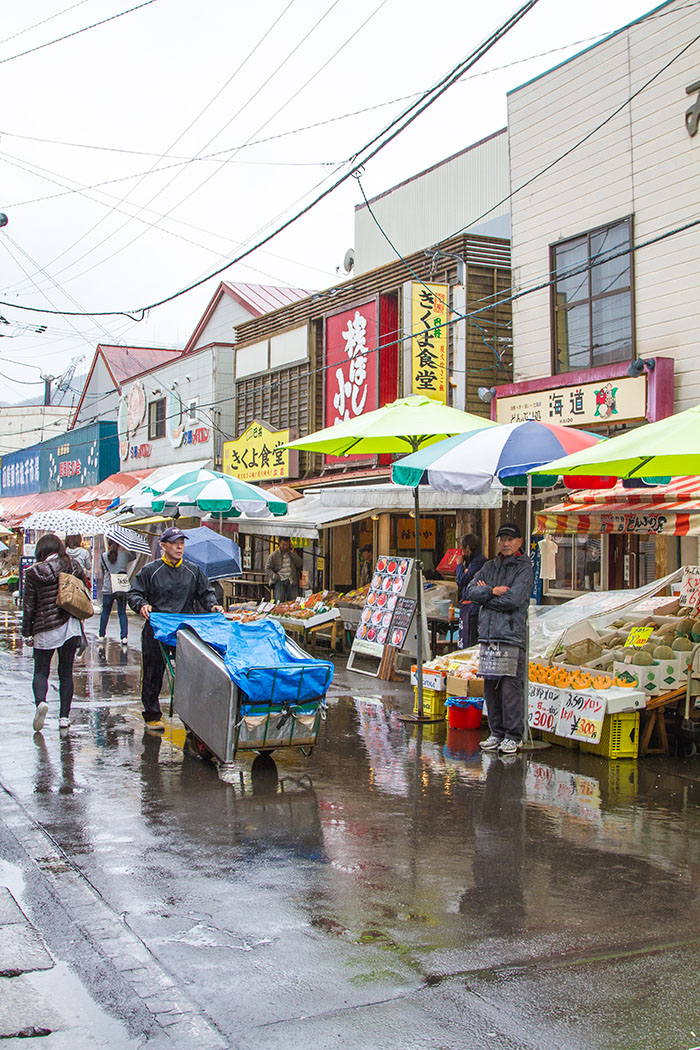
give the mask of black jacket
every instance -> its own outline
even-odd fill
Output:
[[[155,612],[178,613],[191,614],[195,613],[195,601],[208,612],[218,603],[214,592],[207,578],[199,567],[193,563],[184,560],[176,568],[159,559],[145,565],[134,577],[127,599],[129,605],[134,612],[138,613],[143,605],[150,605]]]
[[[533,567],[529,556],[520,554],[503,557],[499,555],[487,562],[467,588],[467,599],[479,604],[478,636],[480,642],[499,642],[524,648],[526,643],[527,615],[533,580]],[[499,596],[492,595],[495,586],[506,586],[510,588],[506,594]],[[487,586],[478,586],[481,579]]]
[[[62,626],[69,620],[69,613],[56,605],[58,590],[58,576],[61,571],[70,572],[87,584],[86,578],[79,564],[68,555],[62,560],[57,557],[51,556],[45,560],[33,564],[25,571],[23,586],[23,603],[22,636],[27,637]]]

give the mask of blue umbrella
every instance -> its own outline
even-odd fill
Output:
[[[241,575],[241,561],[239,544],[205,526],[183,531],[186,538],[185,559],[198,565],[210,580],[226,578]]]

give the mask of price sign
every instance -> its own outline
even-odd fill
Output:
[[[640,648],[646,643],[654,629],[653,625],[639,626],[632,627],[625,642],[625,646]]]
[[[561,707],[561,689],[535,683],[529,683],[528,690],[528,723],[531,728],[553,733],[556,727]]]
[[[416,604],[416,599],[404,596],[398,598],[395,608],[387,641],[387,644],[393,647],[400,648],[403,644],[415,612]]]
[[[695,567],[685,566],[681,584],[680,595],[681,603],[692,608],[700,608],[700,567]]]
[[[606,699],[593,693],[580,693],[562,689],[561,707],[555,732],[558,736],[585,741],[591,743],[599,743],[606,711]]]

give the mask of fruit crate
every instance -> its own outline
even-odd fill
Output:
[[[423,714],[428,717],[433,718],[445,718],[445,706],[446,692],[424,687],[423,692]],[[414,713],[419,713],[417,691],[417,685],[414,689]]]
[[[620,713],[605,716],[600,742],[596,744],[580,742],[580,751],[613,759],[630,758],[634,759],[638,758],[640,716],[638,712]]]

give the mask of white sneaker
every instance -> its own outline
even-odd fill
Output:
[[[521,742],[506,737],[500,744],[498,749],[500,754],[507,755],[516,755],[521,745]]]
[[[128,646],[128,639],[126,638],[122,638],[120,643],[123,648],[127,648]]]
[[[97,641],[99,645],[104,645],[106,642],[106,636],[98,636]]]
[[[39,732],[43,729],[48,711],[48,704],[45,702],[40,702],[36,707],[35,715],[33,721],[33,729],[35,732]]]
[[[502,743],[501,739],[492,734],[490,734],[485,740],[480,741],[480,748],[485,751],[496,751]]]
[[[70,727],[70,717],[61,717],[58,724],[59,726],[59,730],[66,729]]]

